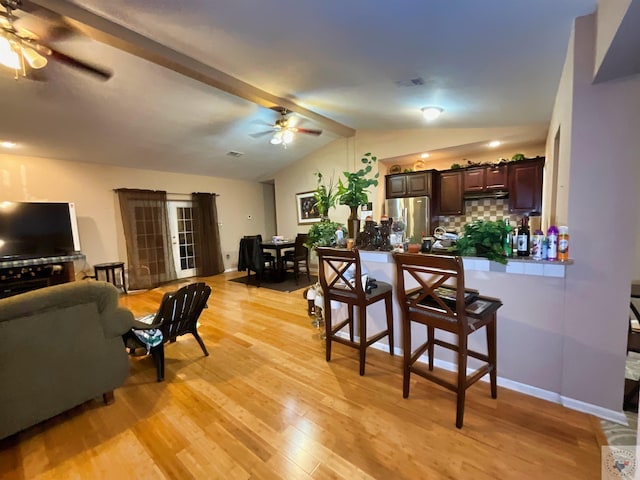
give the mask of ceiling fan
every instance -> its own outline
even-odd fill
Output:
[[[20,26],[20,19],[14,15],[14,11],[22,8],[22,0],[0,0],[0,4],[5,10],[0,12],[0,64],[10,68],[14,70],[16,80],[21,76],[26,76],[36,70],[44,68],[47,64],[49,59],[53,59],[61,63],[83,71],[103,80],[107,80],[112,77],[112,72],[100,67],[92,65],[61,52],[42,42],[39,36],[27,29]],[[59,27],[50,31],[68,32],[69,28],[57,26]]]
[[[299,133],[317,136],[323,133],[321,129],[312,129],[302,128],[294,124],[295,120],[293,120],[294,116],[293,112],[284,107],[277,106],[271,108],[279,113],[280,117],[276,119],[275,123],[270,127],[272,129],[252,134],[250,135],[254,137],[260,137],[268,134],[272,134],[270,141],[271,144],[278,145],[282,145],[285,147],[293,141],[295,134]]]

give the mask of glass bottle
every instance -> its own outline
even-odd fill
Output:
[[[518,231],[517,256],[522,257],[528,257],[530,253],[529,247],[530,243],[530,233],[528,223],[528,217],[524,216],[521,221],[521,225]]]
[[[506,257],[511,257],[513,253],[512,246],[513,241],[512,238],[512,231],[509,216],[504,218],[505,227],[505,231],[506,231],[503,245],[504,253]]]

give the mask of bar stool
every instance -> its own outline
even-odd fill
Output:
[[[403,314],[402,322],[403,336],[403,398],[409,397],[410,374],[415,373],[444,387],[455,392],[457,396],[456,427],[462,429],[466,392],[468,388],[486,374],[490,374],[491,398],[497,398],[497,379],[496,312],[503,305],[499,299],[481,296],[475,290],[465,290],[462,257],[419,254],[398,254],[394,255],[397,271],[397,295]],[[457,352],[457,382],[451,382],[433,373],[434,349],[436,345]],[[486,326],[487,355],[468,349],[468,335]],[[427,326],[427,340],[412,351],[412,324],[421,324]],[[435,338],[435,330],[442,330],[457,336],[457,345]],[[467,360],[469,356],[480,360],[484,364],[467,376]],[[428,355],[428,369],[417,361],[426,351]]]
[[[326,362],[331,360],[331,342],[337,342],[359,350],[359,374],[364,376],[366,348],[387,335],[390,355],[394,355],[392,300],[392,288],[390,284],[378,281],[376,288],[369,289],[362,282],[362,270],[359,252],[355,250],[347,250],[318,247],[317,251],[319,262],[319,279],[323,291],[326,335]],[[367,306],[384,299],[387,328],[367,339]],[[348,308],[348,318],[334,326],[332,323],[331,306],[331,300],[347,304]],[[358,310],[358,316],[359,336],[358,341],[354,341],[353,323],[355,306]],[[348,324],[349,330],[349,340],[337,334]]]
[[[106,263],[98,264],[94,265],[94,273],[96,280],[100,280],[99,272],[104,272],[105,276],[105,281],[112,283],[115,286],[122,289],[125,294],[128,294],[126,287],[125,277],[124,262],[112,262],[110,263]],[[116,273],[119,269],[120,278],[119,283],[116,279]]]

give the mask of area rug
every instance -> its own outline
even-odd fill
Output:
[[[627,426],[605,420],[601,420],[601,428],[607,439],[608,445],[613,446],[621,446],[636,445],[638,414],[634,412],[624,412],[627,418],[628,424]]]
[[[314,284],[318,281],[317,276],[312,274],[309,282],[305,274],[300,275],[298,279],[297,285],[292,272],[287,272],[285,280],[280,282],[274,282],[267,278],[263,279],[260,284],[260,288],[265,288],[282,292],[290,292],[305,288],[310,285]],[[247,280],[246,274],[237,278],[229,279],[229,281],[245,284]],[[248,286],[256,287],[256,279],[255,274],[252,273],[249,281]]]

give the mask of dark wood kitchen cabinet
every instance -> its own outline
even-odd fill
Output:
[[[464,172],[464,192],[483,192],[491,190],[503,190],[507,189],[508,174],[507,165],[498,165],[494,166],[490,166],[466,169]]]
[[[493,166],[486,167],[485,172],[486,177],[485,182],[485,186],[487,190],[506,190],[508,187],[508,169],[507,165],[499,165]]]
[[[412,172],[389,175],[385,176],[386,198],[412,197],[419,196],[429,196],[432,192],[432,179],[433,171],[427,170],[428,171]]]
[[[444,171],[439,173],[439,215],[460,215],[464,213],[463,184],[463,170],[456,171]]]
[[[544,157],[524,160],[511,163],[508,166],[509,213],[527,214],[534,211],[541,212],[542,204],[542,187],[543,179]]]

